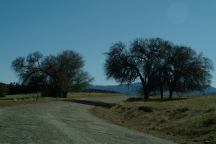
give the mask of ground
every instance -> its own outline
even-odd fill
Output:
[[[162,101],[158,98],[154,98],[147,101],[143,101],[142,99],[135,99],[133,98],[123,102],[121,102],[110,107],[97,107],[93,108],[92,113],[96,114],[99,117],[103,118],[116,124],[140,131],[141,132],[150,134],[159,137],[172,140],[178,143],[187,144],[216,144],[216,96],[196,96],[192,97],[179,98],[171,100],[164,100]]]
[[[89,98],[69,99],[59,99],[48,101],[39,100],[39,102],[34,102],[35,100],[24,98],[24,102],[19,99],[14,99],[12,103],[10,99],[1,101],[8,101],[5,103],[9,103],[10,107],[6,106],[0,108],[0,144],[22,144],[26,143],[35,144],[54,144],[52,143],[61,144],[129,144],[171,144],[172,142],[154,137],[132,130],[111,123],[102,119],[98,118],[90,113],[90,109],[96,106],[103,107],[111,107],[113,102],[118,102],[126,98],[123,96],[115,97],[93,97]],[[30,100],[30,104],[28,104]]]

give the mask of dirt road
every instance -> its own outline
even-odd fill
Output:
[[[104,102],[100,102],[102,98],[98,98],[93,100],[87,100],[85,99],[77,101],[60,101],[41,104],[34,104],[30,105],[18,106],[7,108],[0,109],[0,143],[3,144],[168,144],[172,142],[170,142],[152,137],[147,135],[112,124],[109,123],[90,114],[89,109],[94,106],[98,105],[105,106],[110,106],[106,103],[112,99],[103,99]]]

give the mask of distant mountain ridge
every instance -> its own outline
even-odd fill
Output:
[[[134,83],[130,85],[125,84],[117,85],[109,85],[105,86],[99,85],[93,85],[89,87],[89,89],[100,90],[108,91],[112,92],[116,92],[130,95],[134,95],[138,94],[139,91],[142,86],[141,87],[141,83],[137,82],[135,83]],[[189,93],[191,94],[216,94],[216,88],[211,86],[207,88],[201,92],[199,91],[195,91]]]
[[[125,84],[117,85],[109,85],[105,86],[97,85],[90,86],[89,89],[101,90],[105,90],[108,91],[121,93],[126,94],[132,95],[133,94],[137,94],[137,93],[141,87],[140,83],[134,83],[130,85]]]

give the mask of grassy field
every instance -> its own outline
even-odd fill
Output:
[[[98,92],[100,93],[92,92],[79,92],[77,93],[69,93],[67,97],[67,98],[71,99],[69,98],[85,98],[96,97],[100,97],[115,96],[119,96],[123,94],[115,93],[102,93]]]
[[[131,99],[115,105],[112,108],[96,107],[91,111],[98,116],[106,119],[114,123],[144,132],[155,136],[172,140],[178,143],[187,144],[191,144],[195,143],[200,144],[216,144],[216,96],[205,96],[201,97],[185,98],[170,100],[166,100],[162,101],[158,99],[154,99],[147,101],[136,99]]]
[[[14,106],[20,105],[31,104],[39,103],[44,102],[48,102],[56,100],[55,98],[45,97],[43,98],[39,97],[35,94],[20,94],[16,95],[8,95],[4,97],[1,97],[0,100],[0,108]]]
[[[31,104],[44,102],[48,102],[52,101],[61,100],[61,98],[43,97],[41,97],[36,94],[20,94],[16,95],[9,95],[0,98],[0,108],[3,107],[15,106],[18,105]],[[86,92],[77,92],[75,93],[69,93],[66,99],[77,99],[82,98],[99,97],[114,96],[118,96],[122,94],[112,93],[98,93],[90,92],[92,93]]]

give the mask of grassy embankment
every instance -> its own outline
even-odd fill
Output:
[[[162,101],[158,99],[154,99],[146,101],[136,99],[136,100],[133,99],[125,101],[121,103],[117,104],[110,108],[100,107],[96,107],[91,111],[98,116],[106,119],[114,123],[146,133],[159,137],[169,139],[179,143],[191,144],[195,143],[202,144],[216,144],[216,96],[204,96],[202,97],[197,97],[181,99],[167,100]]]

